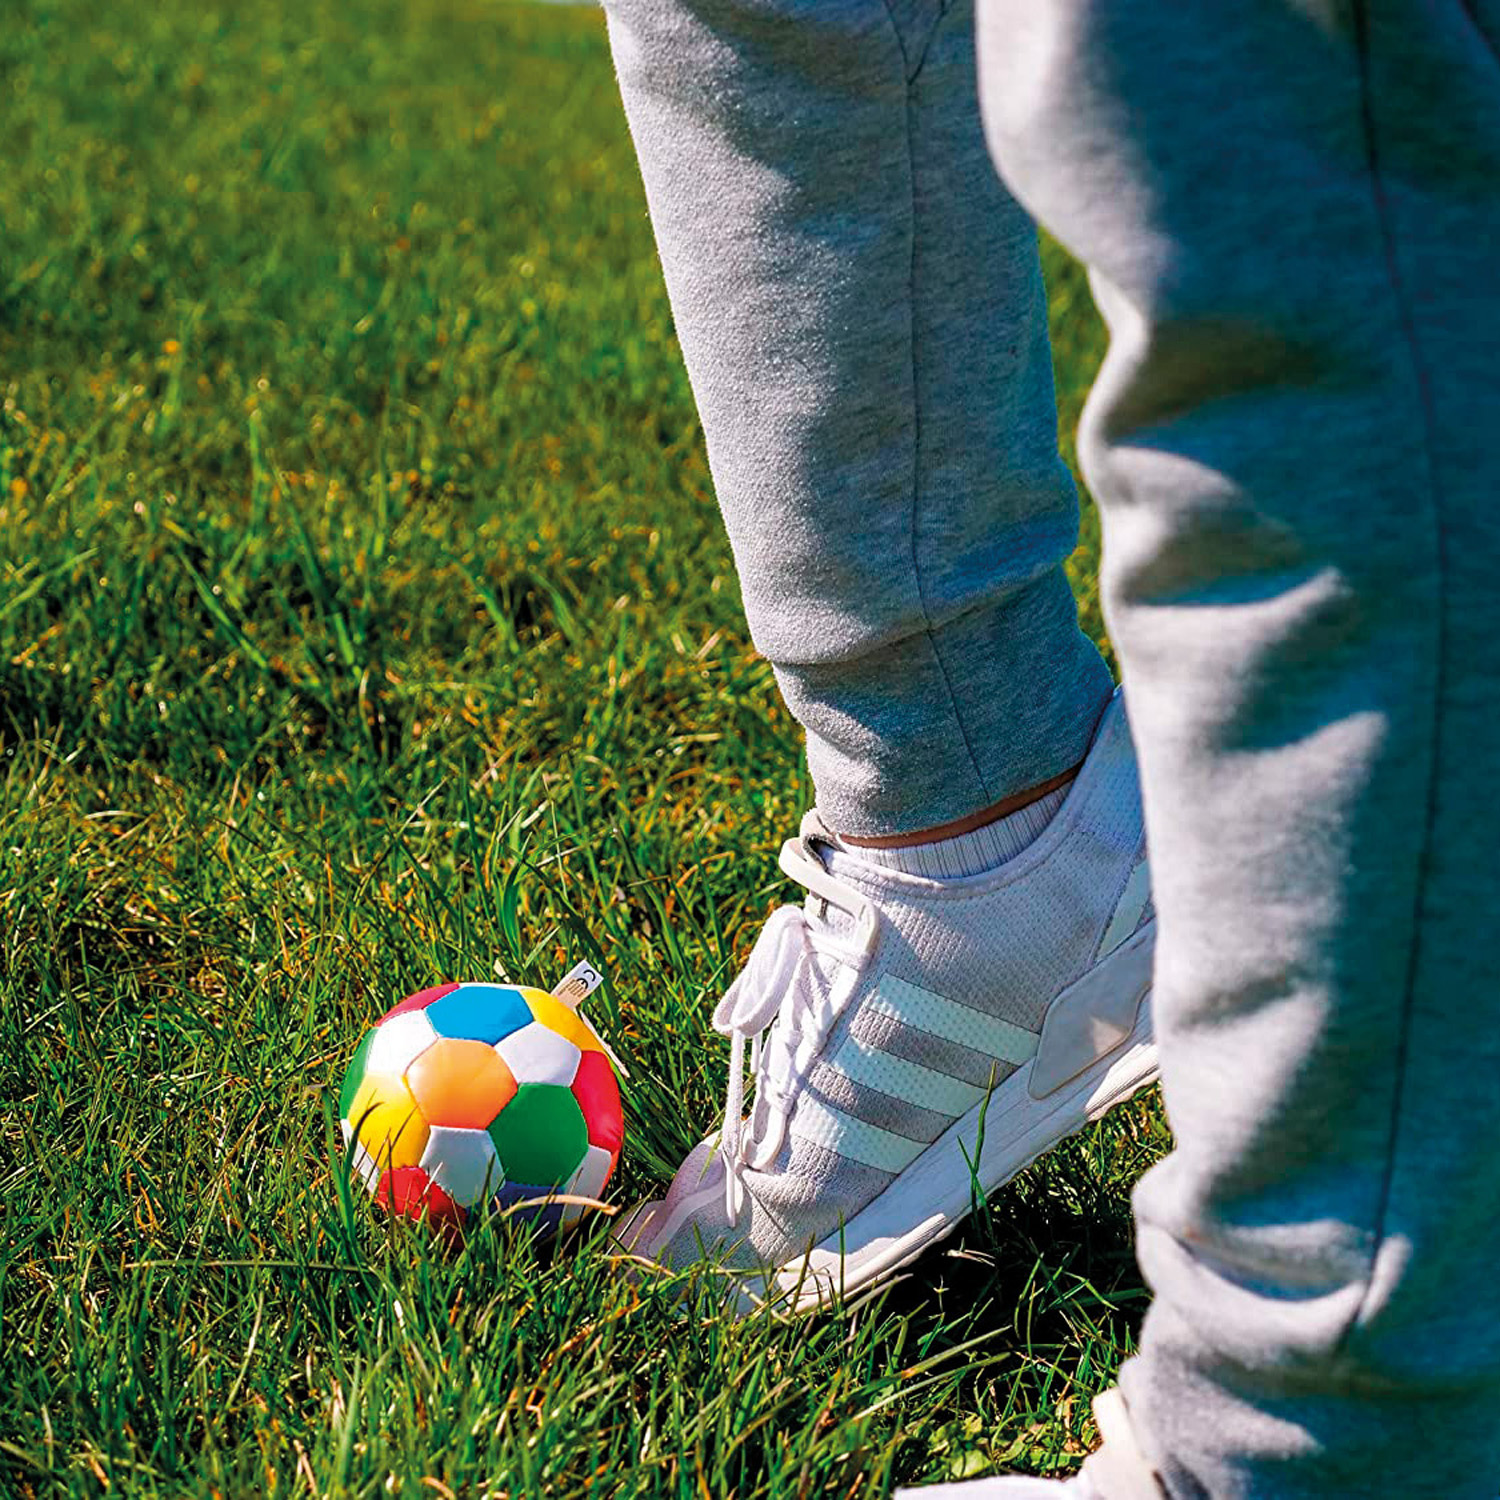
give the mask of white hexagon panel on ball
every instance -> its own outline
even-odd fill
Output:
[[[395,1016],[379,1024],[372,1039],[365,1063],[364,1075],[368,1078],[383,1077],[399,1080],[413,1061],[437,1040],[437,1034],[424,1011],[416,1010]]]
[[[546,1025],[534,1021],[496,1043],[496,1050],[513,1074],[518,1084],[545,1083],[568,1087],[573,1083],[582,1055],[579,1048]]]
[[[432,1181],[462,1207],[471,1207],[499,1187],[504,1175],[490,1137],[486,1131],[470,1128],[431,1126],[428,1142],[419,1164]]]
[[[598,1200],[601,1195],[611,1170],[612,1154],[600,1146],[590,1145],[581,1164],[570,1179],[564,1190],[565,1194]],[[571,1203],[563,1205],[562,1221],[564,1225],[575,1223],[588,1210],[586,1205]]]

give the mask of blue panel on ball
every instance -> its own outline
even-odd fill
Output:
[[[493,1044],[532,1022],[532,1014],[522,994],[514,987],[474,983],[460,985],[454,990],[429,1004],[424,1013],[440,1037],[478,1041]]]
[[[507,1182],[496,1191],[493,1201],[497,1209],[505,1209],[519,1203],[545,1199],[557,1189]],[[556,1232],[561,1223],[564,1205],[557,1203],[538,1204],[536,1206],[518,1210],[512,1217],[538,1226],[550,1232]]]

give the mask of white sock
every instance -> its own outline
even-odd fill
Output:
[[[957,879],[981,874],[1016,857],[1041,834],[1064,803],[1072,783],[1048,793],[1019,810],[966,833],[926,843],[896,847],[869,847],[838,840],[839,849],[855,859],[910,874],[940,880]]]

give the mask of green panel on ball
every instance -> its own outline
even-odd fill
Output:
[[[340,1118],[349,1119],[351,1105],[364,1075],[367,1057],[377,1029],[373,1027],[366,1031],[350,1060],[343,1078],[340,1099]]]
[[[583,1159],[588,1144],[586,1123],[577,1101],[569,1089],[551,1084],[524,1084],[488,1128],[507,1180],[552,1186],[566,1183]]]

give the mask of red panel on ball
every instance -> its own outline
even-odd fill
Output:
[[[582,1055],[572,1090],[580,1105],[587,1125],[589,1143],[615,1153],[620,1150],[623,1137],[623,1118],[618,1086],[610,1061],[604,1053],[590,1050]]]
[[[465,1211],[419,1166],[401,1166],[383,1173],[374,1195],[376,1203],[397,1215],[415,1219],[425,1219],[448,1238],[460,1236],[466,1218]]]
[[[379,1020],[383,1021],[406,1012],[424,1008],[437,999],[452,992],[460,986],[455,982],[429,988],[407,997],[383,1015]]]

